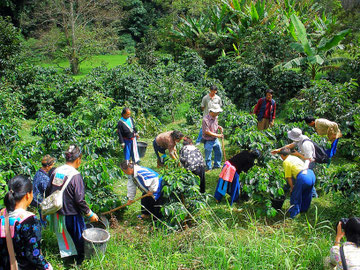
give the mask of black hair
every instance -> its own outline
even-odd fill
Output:
[[[356,217],[351,217],[346,223],[344,227],[345,235],[348,241],[356,244],[357,247],[360,247],[360,218]]]
[[[8,190],[9,190],[6,194],[4,198],[4,203],[8,212],[13,211],[15,210],[15,206],[16,202],[20,201],[26,194],[32,191],[32,185],[31,180],[27,177],[23,175],[19,175],[14,177],[8,182]]]
[[[291,154],[291,149],[287,148],[283,148],[277,153],[280,155],[282,155],[287,156]]]
[[[192,145],[193,143],[192,139],[188,136],[185,136],[183,140],[183,144],[184,146],[188,145]]]
[[[218,89],[216,85],[211,85],[210,88],[210,90],[214,91],[215,89],[217,92]]]
[[[132,168],[130,169],[134,168],[134,164],[133,163],[128,161],[129,160],[125,160],[120,163],[120,167],[122,170],[126,170],[130,168]]]
[[[267,89],[265,93],[265,94],[269,93],[273,95],[274,91],[271,89]]]
[[[56,159],[47,154],[47,155],[44,156],[42,160],[42,162],[41,162],[43,167],[47,167],[53,165],[56,161]]]
[[[261,151],[257,149],[253,149],[249,151],[250,153],[255,159],[260,157],[261,155]]]
[[[315,118],[312,116],[308,116],[304,118],[304,121],[308,124],[313,123],[311,122],[315,121]]]
[[[171,135],[174,140],[178,140],[182,138],[183,137],[184,137],[183,133],[179,131],[175,130],[171,133]]]
[[[58,167],[52,167],[48,172],[48,176],[51,177],[51,176],[56,169]]]
[[[130,108],[128,107],[124,107],[121,113],[122,116],[126,114],[127,111],[130,111]]]
[[[81,151],[79,147],[75,145],[70,145],[68,149],[65,153],[65,158],[66,162],[73,162],[80,157],[82,157],[82,155]]]

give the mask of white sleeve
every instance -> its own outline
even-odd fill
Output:
[[[157,177],[155,177],[151,179],[152,181],[149,187],[148,186],[149,191],[153,192],[153,193],[157,191],[158,190],[159,182],[159,178]]]
[[[136,192],[136,186],[134,182],[132,181],[134,181],[132,176],[128,178],[127,189],[127,196],[129,200],[133,200],[135,198]]]
[[[205,103],[206,97],[205,95],[202,99],[201,106],[202,107],[206,107]]]

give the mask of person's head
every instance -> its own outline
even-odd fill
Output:
[[[131,112],[130,108],[126,107],[124,109],[123,107],[122,114],[121,112],[122,117],[126,119],[130,117],[131,116]]]
[[[347,239],[347,241],[354,243],[359,247],[360,245],[360,218],[356,217],[353,217],[349,219],[343,227],[344,229],[345,235]]]
[[[312,126],[316,125],[315,124],[315,118],[312,116],[308,116],[304,118],[305,121],[307,125]]]
[[[65,153],[65,157],[66,163],[71,164],[71,166],[72,166],[77,169],[80,166],[81,162],[82,155],[81,151],[79,147],[75,145],[70,145],[66,152]]]
[[[220,105],[218,104],[211,104],[211,106],[209,108],[209,115],[210,113],[211,117],[215,117],[214,118],[218,116],[220,112],[224,111],[222,110]]]
[[[192,139],[188,136],[185,136],[183,140],[183,144],[184,146],[188,145],[192,145],[193,143]]]
[[[293,141],[295,142],[299,142],[303,138],[301,129],[297,128],[294,128],[286,133],[288,133],[288,138]]]
[[[283,148],[277,153],[281,156],[282,160],[285,160],[291,153],[291,149],[287,148]]]
[[[134,171],[134,165],[133,163],[126,160],[125,160],[121,162],[120,167],[123,171],[125,174],[129,175],[133,175]]]
[[[249,152],[252,156],[254,159],[258,159],[261,155],[261,151],[257,149],[251,149]]]
[[[7,211],[14,211],[15,209],[16,204],[21,201],[24,200],[26,206],[30,205],[30,204],[33,199],[33,192],[31,180],[27,177],[22,175],[18,175],[11,179],[8,183],[8,191],[5,196],[4,199],[4,203],[6,207]]]
[[[177,130],[174,130],[171,134],[171,136],[174,140],[176,142],[180,142],[183,138],[184,137],[183,133]]]
[[[51,155],[45,155],[42,159],[41,164],[42,162],[42,168],[45,172],[49,172],[51,168],[52,168],[56,161],[56,159],[55,158],[50,156]]]
[[[265,95],[266,100],[271,101],[273,96],[273,90],[271,89],[267,89]]]
[[[215,94],[216,94],[218,89],[216,85],[211,85],[210,88],[210,93],[209,93],[211,97],[215,96]]]

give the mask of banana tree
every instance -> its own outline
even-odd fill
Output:
[[[321,70],[323,70],[336,67],[333,64],[345,60],[342,58],[335,58],[331,56],[331,52],[332,52],[337,48],[343,49],[339,44],[345,37],[350,31],[349,29],[337,33],[331,38],[322,37],[316,46],[312,45],[311,41],[308,37],[305,26],[298,17],[297,15],[293,14],[290,17],[293,28],[292,35],[297,42],[291,44],[290,46],[300,54],[301,56],[291,60],[285,64],[281,64],[275,67],[276,68],[282,67],[288,69],[299,67],[306,65],[309,67],[312,79],[315,79],[316,74]]]

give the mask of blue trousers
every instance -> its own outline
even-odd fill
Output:
[[[202,138],[202,128],[200,128],[199,134],[196,140],[196,144],[201,142]]]
[[[291,207],[289,211],[291,219],[293,218],[301,212],[306,212],[310,206],[312,198],[312,190],[315,183],[315,176],[314,172],[310,169],[301,171],[297,176],[296,182],[291,195],[290,200]],[[305,175],[304,172],[308,172]]]
[[[218,139],[216,139],[211,141],[209,140],[205,141],[204,145],[205,151],[205,160],[208,171],[212,169],[212,153],[214,150],[214,168],[218,168],[221,167],[222,154],[221,147],[220,143]]]
[[[133,149],[133,143],[134,141],[132,140],[124,139],[125,146],[124,149],[124,154],[125,160],[129,161],[131,156],[133,161],[135,161]]]

